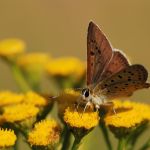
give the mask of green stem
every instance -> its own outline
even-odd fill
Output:
[[[78,150],[80,145],[81,139],[82,138],[75,138],[73,145],[71,150]]]
[[[122,137],[119,139],[118,146],[117,150],[125,150],[125,138]]]
[[[53,146],[31,146],[31,149],[34,150],[55,150]]]
[[[147,122],[143,122],[143,124],[140,124],[140,125],[136,127],[137,128],[133,130],[129,135],[126,141],[126,148],[129,150],[133,150],[137,142],[137,141],[142,134],[146,131],[148,130],[146,130],[148,127],[148,122],[146,121]]]
[[[140,150],[148,150],[150,147],[150,139],[139,149]]]
[[[18,146],[19,142],[18,133],[17,134],[17,138],[16,142],[14,146],[14,150],[18,150]]]
[[[30,88],[31,86],[33,90],[37,92],[40,92],[41,90],[41,86],[40,88],[41,81],[40,83],[41,80],[41,76],[43,76],[39,73],[41,72],[36,71],[38,72],[34,71],[26,71],[22,72],[24,73],[24,78],[25,76],[26,80],[30,86]]]
[[[45,106],[43,110],[39,116],[37,116],[37,118],[36,122],[41,121],[43,119],[45,119],[52,109],[53,105],[54,104],[50,103],[46,106]]]
[[[31,90],[31,89],[27,83],[23,75],[23,74],[18,66],[14,63],[10,65],[12,66],[11,67],[14,78],[16,81],[16,82],[21,90],[24,92],[26,92],[30,90]]]
[[[68,150],[70,145],[71,140],[70,142],[71,134],[71,133],[65,125],[63,135],[63,142],[62,149],[60,150]]]
[[[110,150],[112,150],[113,149],[111,144],[109,136],[108,131],[104,123],[100,123],[100,127],[102,131],[105,141],[106,145],[107,145],[107,149]]]

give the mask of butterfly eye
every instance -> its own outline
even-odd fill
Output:
[[[85,97],[88,97],[89,95],[89,91],[86,91],[85,93]]]
[[[90,92],[89,93],[89,89],[83,89],[82,94],[83,95],[86,97],[88,97]]]

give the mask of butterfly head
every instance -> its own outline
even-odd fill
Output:
[[[82,89],[82,98],[85,100],[90,101],[91,98],[91,94],[89,88],[86,88]]]

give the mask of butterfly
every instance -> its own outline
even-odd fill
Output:
[[[132,95],[134,91],[138,90],[139,89],[148,88],[150,87],[150,83],[146,83],[148,75],[148,73],[144,66],[143,66],[139,64],[130,65],[130,64],[126,57],[122,52],[118,50],[113,48],[111,44],[105,35],[97,25],[92,22],[89,23],[87,38],[87,87],[82,89],[81,94],[83,101],[85,101],[86,105],[84,109],[91,104],[93,104],[96,109],[99,109],[101,105],[106,104],[110,100],[117,98],[127,97]]]

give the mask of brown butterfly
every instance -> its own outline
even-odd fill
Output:
[[[131,96],[136,90],[150,87],[150,83],[146,83],[147,77],[148,77],[148,73],[144,66],[140,65],[141,64],[130,65],[127,59],[124,54],[120,51],[113,48],[107,38],[104,34],[99,28],[99,27],[92,22],[90,22],[89,25],[88,29],[87,42],[87,87],[82,90],[82,94],[81,96],[84,101],[86,101],[86,105],[85,110],[88,105],[93,104],[97,110],[98,109],[100,108],[100,105],[105,104],[110,100],[115,98],[126,97]]]

